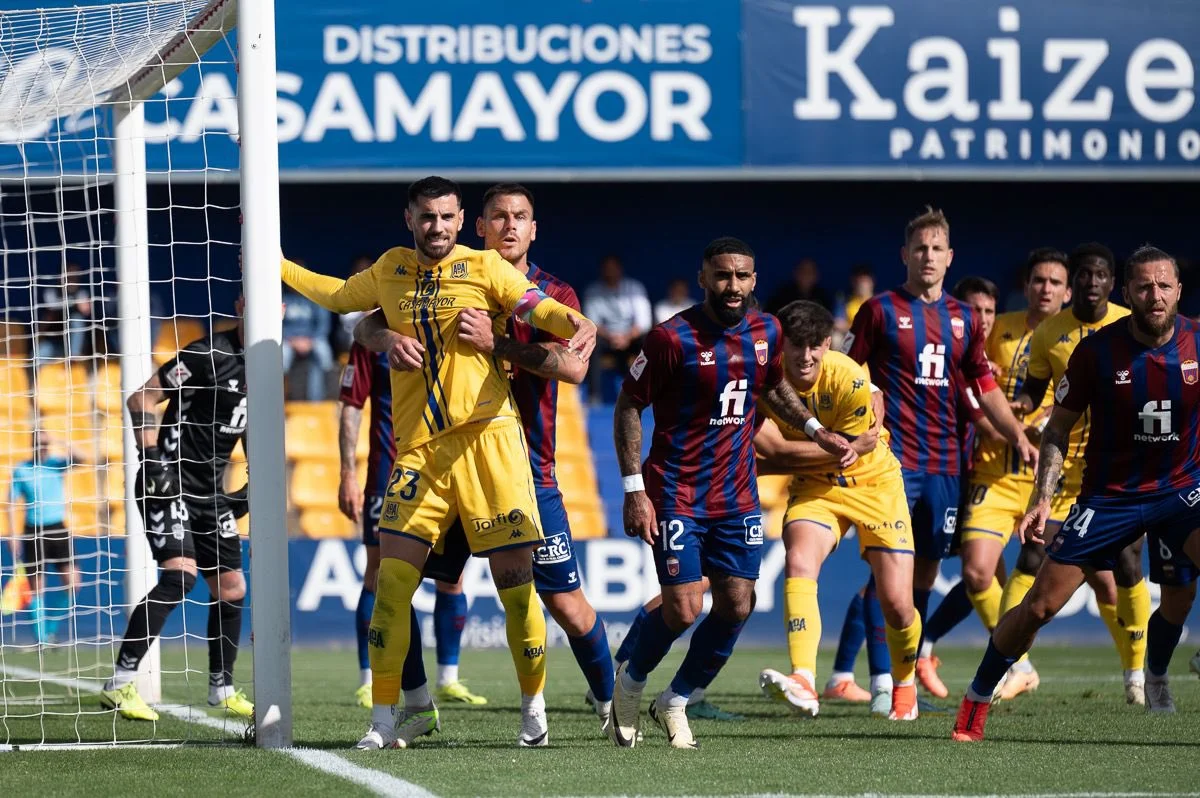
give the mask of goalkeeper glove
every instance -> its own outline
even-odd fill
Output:
[[[143,453],[143,460],[140,472],[138,476],[138,490],[145,499],[170,499],[175,497],[181,492],[175,472],[162,459],[162,454],[157,446],[146,447]]]

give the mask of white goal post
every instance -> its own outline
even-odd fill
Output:
[[[288,586],[279,256],[279,217],[273,0],[144,0],[107,5],[0,10],[0,245],[3,251],[5,345],[3,443],[43,430],[47,419],[41,408],[49,383],[42,380],[39,323],[48,306],[39,296],[38,262],[86,257],[92,286],[91,339],[101,338],[100,283],[114,289],[116,309],[105,317],[115,330],[119,357],[96,357],[81,367],[65,328],[75,329],[66,282],[61,289],[62,364],[51,364],[68,378],[63,389],[69,405],[86,402],[100,438],[113,431],[122,441],[106,458],[98,443],[92,479],[124,489],[124,562],[118,567],[94,566],[81,577],[94,579],[96,623],[84,633],[76,619],[63,667],[54,648],[29,643],[13,618],[0,618],[0,743],[66,744],[43,722],[40,742],[21,729],[49,716],[96,716],[94,698],[108,673],[128,612],[156,583],[158,574],[133,497],[139,458],[124,401],[154,373],[151,300],[151,256],[155,246],[171,260],[171,301],[177,305],[184,292],[202,288],[212,303],[214,277],[188,279],[175,288],[175,248],[197,242],[174,240],[173,214],[198,211],[193,207],[174,208],[173,181],[223,181],[219,173],[236,171],[241,201],[226,207],[205,192],[201,213],[241,211],[240,240],[201,241],[204,252],[240,250],[244,296],[247,426],[244,455],[255,471],[249,492],[252,549],[249,609],[253,626],[255,741],[261,747],[291,746],[290,603]],[[168,150],[166,169],[148,171],[146,102],[168,102],[160,93],[201,64],[202,57],[218,44],[225,46],[224,68],[234,64],[230,33],[237,27],[237,86],[236,99],[238,163],[208,163],[175,175]],[[164,700],[159,646],[155,644],[142,662],[136,685],[152,705]],[[109,510],[100,487],[93,502],[101,508],[95,536],[119,535],[122,516]],[[109,740],[75,730],[77,744],[156,740],[154,730],[130,737],[115,723]],[[100,409],[105,370],[119,363],[119,399]],[[124,615],[102,605],[113,580],[124,582]],[[152,240],[152,214],[167,218],[173,238],[165,244]],[[167,185],[168,205],[151,208],[149,182]],[[50,689],[66,690],[66,710],[48,708]],[[21,338],[28,347],[28,361],[18,368],[11,342]],[[5,505],[14,463],[0,462]],[[17,563],[0,556],[4,577],[15,576]],[[108,543],[97,544],[96,562],[107,562]],[[186,679],[203,671],[189,663],[180,671]],[[205,320],[211,327],[222,314],[213,310]],[[27,305],[11,300],[14,294],[29,296]],[[185,628],[180,641],[201,636]],[[174,349],[190,343],[177,333]],[[56,209],[58,218],[47,218],[45,207]],[[29,335],[12,332],[28,324]],[[68,490],[67,505],[78,498]]]

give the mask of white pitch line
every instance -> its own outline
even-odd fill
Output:
[[[358,765],[328,751],[303,748],[270,749],[289,756],[308,766],[362,786],[377,795],[399,798],[436,798],[435,794],[418,785],[387,773]],[[240,737],[241,732],[231,727],[229,721],[215,718],[191,706],[175,704],[161,704],[154,707],[159,711],[186,722],[228,732]],[[31,681],[38,680],[91,693],[99,693],[102,688],[95,683],[72,678],[52,676],[19,666],[3,665],[0,670],[8,675]],[[49,745],[40,750],[56,750]],[[31,750],[22,746],[21,750]]]

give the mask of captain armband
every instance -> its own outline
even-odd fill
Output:
[[[976,397],[981,397],[990,391],[999,388],[994,378],[990,372],[989,372],[980,377],[972,380],[968,384],[969,389],[973,391]]]
[[[514,307],[514,315],[522,321],[526,323],[531,323],[532,312],[541,301],[549,298],[541,289],[530,287]]]

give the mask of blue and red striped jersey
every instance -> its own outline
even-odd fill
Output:
[[[1129,329],[1130,320],[1119,320],[1084,338],[1077,346],[1055,392],[1055,404],[1077,413],[1090,408],[1093,421],[1085,452],[1082,497],[1141,497],[1195,488],[1200,477],[1200,325],[1181,316],[1176,321],[1174,337],[1162,346],[1150,349],[1135,339]]]
[[[369,397],[371,402],[368,465],[365,487],[365,493],[382,495],[385,491],[397,451],[391,416],[391,381],[387,355],[383,353],[375,354],[356,342],[351,347],[347,364],[343,372],[339,397],[342,403],[362,409]]]
[[[551,380],[513,366],[511,388],[521,418],[527,441],[535,485],[539,487],[557,487],[555,464],[557,401],[559,387],[557,380]],[[574,310],[581,312],[577,295],[570,285],[530,263],[527,278],[547,295]],[[566,345],[567,341],[510,316],[507,326],[507,335],[522,343],[538,343],[555,342]]]
[[[945,292],[936,302],[924,302],[901,287],[870,298],[859,310],[842,348],[847,355],[869,367],[871,379],[884,393],[885,424],[891,434],[891,448],[903,468],[923,473],[959,475],[961,458],[959,418],[961,409],[957,384],[966,385],[991,376],[979,324],[970,308]]]
[[[756,406],[758,398],[782,380],[782,333],[779,321],[753,309],[737,325],[728,328],[712,321],[697,304],[652,329],[625,379],[622,390],[637,406],[651,406],[655,425],[650,453],[643,467],[646,490],[660,517],[680,516],[702,519],[714,519],[755,511],[759,506],[753,437],[759,422]]]

